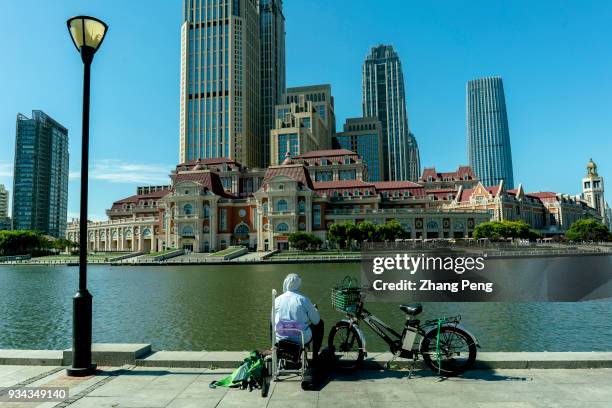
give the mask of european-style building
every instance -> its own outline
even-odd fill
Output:
[[[597,210],[581,199],[551,192],[526,193],[521,185],[516,189],[506,189],[503,181],[497,186],[483,186],[468,166],[461,166],[454,172],[438,173],[434,168],[426,169],[418,183],[407,181],[368,181],[367,166],[356,153],[342,149],[310,152],[293,158],[288,156],[281,164],[264,169],[250,169],[231,159],[203,159],[179,164],[170,175],[171,183],[167,186],[140,187],[135,195],[115,202],[107,212],[109,221],[90,223],[88,237],[90,250],[109,251],[156,251],[169,248],[181,248],[196,252],[211,252],[233,245],[243,245],[255,250],[288,249],[290,233],[298,231],[313,233],[325,241],[327,229],[334,223],[352,221],[356,223],[367,221],[379,224],[394,220],[399,222],[412,239],[469,238],[478,224],[491,220],[522,220],[547,236],[563,233],[575,221],[588,217],[601,218]],[[68,238],[78,242],[78,222],[71,222],[68,229]]]

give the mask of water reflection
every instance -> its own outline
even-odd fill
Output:
[[[270,265],[133,267],[90,266],[89,271],[89,286],[94,298],[94,342],[139,342],[152,343],[155,349],[180,350],[243,350],[268,347],[268,326],[271,288],[282,289],[282,281],[287,273],[296,272],[303,276],[303,290],[319,307],[328,328],[343,316],[331,308],[328,290],[346,275],[358,276],[360,264],[326,264],[322,265]],[[612,340],[612,329],[602,317],[612,315],[612,301],[595,301],[578,303],[425,303],[422,319],[461,313],[465,325],[477,336],[485,351],[608,351]],[[78,271],[75,267],[19,266],[1,266],[0,274],[0,348],[60,349],[70,347],[72,298],[76,288]],[[403,313],[393,304],[369,304],[368,309],[399,328],[403,321]],[[369,350],[383,350],[385,345],[371,333],[366,332]]]

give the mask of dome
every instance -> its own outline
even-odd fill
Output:
[[[588,161],[587,168],[595,168],[598,166],[593,162],[592,158]]]

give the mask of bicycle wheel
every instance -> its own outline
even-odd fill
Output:
[[[475,361],[477,351],[474,339],[466,332],[460,328],[449,326],[443,326],[440,330],[440,335],[438,345],[437,342],[438,329],[434,328],[426,334],[422,341],[420,351],[423,357],[425,364],[433,371],[442,375],[450,377],[459,375],[468,370],[472,367]]]
[[[357,330],[347,322],[338,322],[331,330],[329,335],[328,342],[329,350],[334,353],[336,366],[339,370],[348,371],[353,370],[359,367],[365,356],[362,340]]]

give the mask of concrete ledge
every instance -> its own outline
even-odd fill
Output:
[[[92,345],[92,360],[100,365],[117,366],[128,364],[146,367],[207,368],[235,368],[248,356],[249,351],[162,351],[152,352],[150,344],[97,344]],[[477,358],[475,369],[574,369],[597,368],[612,368],[612,352],[479,352]],[[19,365],[64,366],[71,364],[72,350],[0,350],[0,365]],[[370,352],[364,363],[365,369],[383,369],[386,362],[391,359],[391,353]],[[396,359],[391,367],[398,368],[408,368],[411,364],[410,360]],[[415,368],[423,368],[422,362],[418,361]]]
[[[63,365],[63,353],[59,350],[34,350],[2,349],[0,352],[0,365],[26,365],[49,366],[59,366]]]
[[[474,369],[567,369],[592,368],[612,368],[612,352],[479,352]],[[235,368],[248,356],[248,351],[238,352],[234,351],[218,352],[205,352],[158,351],[143,359],[137,359],[135,364],[139,366],[160,367],[207,368],[212,366],[220,368]],[[364,369],[383,369],[385,364],[392,358],[390,353],[370,352],[364,362]],[[398,368],[409,368],[412,362],[404,359],[396,359],[391,366]],[[418,361],[414,368],[423,368],[423,361]]]
[[[92,346],[92,361],[99,365],[114,366],[120,366],[126,364],[135,364],[137,359],[143,358],[151,353],[151,344],[130,344],[108,343],[94,343]],[[63,365],[68,365],[72,364],[72,349],[63,350]]]

